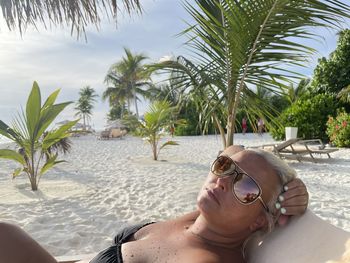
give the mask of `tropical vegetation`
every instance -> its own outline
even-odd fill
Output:
[[[287,95],[290,106],[280,112],[283,112],[276,117],[280,121],[282,125],[272,127],[271,132],[275,139],[280,139],[284,138],[284,126],[294,126],[298,127],[298,136],[306,139],[321,138],[325,141],[333,141],[335,145],[343,145],[340,140],[346,141],[346,132],[338,132],[335,125],[341,126],[337,124],[336,120],[337,110],[345,111],[350,109],[349,98],[350,76],[350,30],[347,29],[340,32],[337,47],[330,55],[329,58],[321,58],[314,71],[314,77],[310,80],[306,79],[301,81],[295,89],[292,85]]]
[[[338,104],[334,96],[327,94],[319,94],[314,96],[304,97],[298,100],[289,107],[278,116],[279,120],[284,125],[275,127],[270,130],[272,137],[281,141],[285,136],[285,127],[291,126],[292,127],[298,127],[298,137],[308,139],[319,138],[324,141],[328,141],[328,137],[326,133],[326,125],[329,115],[333,117],[336,113]]]
[[[346,29],[339,32],[339,37],[336,50],[331,53],[328,59],[324,57],[320,59],[317,66],[314,71],[313,79],[311,85],[315,92],[338,94],[340,91],[350,85],[350,29]]]
[[[13,141],[17,146],[19,150],[4,149],[0,149],[0,158],[4,158],[12,160],[16,162],[21,166],[13,171],[13,178],[23,173],[27,175],[31,185],[31,189],[34,191],[38,190],[38,186],[42,175],[54,166],[64,161],[58,159],[58,154],[61,149],[64,153],[69,150],[70,144],[67,139],[70,135],[69,131],[78,121],[72,121],[56,128],[50,128],[56,118],[71,102],[57,103],[56,105],[55,102],[60,90],[57,90],[50,95],[48,97],[43,105],[41,103],[41,94],[37,82],[34,81],[31,92],[27,100],[25,112],[22,111],[14,120],[12,125],[10,126],[0,120],[0,134]]]
[[[136,134],[141,137],[150,144],[154,160],[158,160],[159,152],[165,147],[171,145],[178,145],[177,141],[169,140],[161,144],[161,140],[165,135],[165,130],[172,125],[181,123],[181,120],[174,120],[173,117],[176,113],[177,110],[176,107],[172,107],[169,102],[165,101],[154,101],[144,115],[144,120],[139,120],[134,118],[130,118],[125,121],[126,125],[131,125],[136,127]]]
[[[205,123],[202,126],[200,120],[202,115],[200,111],[197,106],[200,102],[199,96],[191,96],[182,92],[182,88],[178,85],[178,81],[174,75],[177,73],[173,72],[171,78],[167,81],[161,83],[161,84],[152,86],[152,87],[146,91],[150,94],[148,96],[151,101],[167,100],[174,108],[176,106],[178,110],[177,118],[184,121],[179,125],[175,125],[175,135],[181,136],[186,135],[214,134],[215,130],[214,126],[210,123]],[[209,126],[204,126],[207,124]]]
[[[152,86],[152,83],[150,79],[150,72],[144,67],[144,61],[148,58],[143,54],[134,54],[128,49],[124,47],[125,55],[120,61],[113,64],[109,69],[104,82],[109,86],[103,94],[103,99],[108,99],[111,108],[119,107],[122,111],[121,116],[125,108],[125,104],[127,104],[127,108],[130,113],[130,109],[131,101],[133,101],[135,108],[137,117],[139,118],[138,103],[139,98],[138,95],[147,96],[148,93],[143,88]]]
[[[350,17],[350,8],[348,4],[337,1],[316,1],[293,0],[289,1],[253,0],[242,1],[228,0],[195,0],[195,5],[187,3],[186,7],[195,22],[183,33],[189,36],[188,43],[195,56],[194,63],[188,60],[184,63],[180,63],[176,60],[162,62],[158,66],[184,73],[181,79],[183,88],[189,94],[197,93],[202,99],[198,108],[203,114],[202,121],[210,121],[214,122],[221,135],[224,147],[232,146],[237,114],[243,107],[247,110],[247,114],[253,117],[266,116],[272,119],[271,113],[271,105],[267,104],[256,98],[256,87],[260,86],[264,89],[281,94],[287,89],[288,83],[295,79],[301,78],[300,74],[291,70],[292,66],[305,66],[307,58],[315,51],[312,47],[305,44],[300,44],[300,39],[316,38],[314,31],[315,27],[336,27],[343,19]]]
[[[75,110],[77,111],[76,116],[78,116],[83,119],[83,130],[86,131],[86,127],[90,120],[92,115],[93,104],[95,103],[98,96],[93,88],[89,87],[91,86],[88,86],[81,88],[79,92],[79,96],[80,96],[76,104]]]
[[[338,147],[350,147],[350,114],[349,114],[342,110],[338,113],[336,117],[334,118],[330,116],[327,122],[327,133],[330,139],[331,143]]]
[[[119,13],[122,5],[129,14],[133,11],[142,12],[140,0],[124,0],[120,1],[114,0],[91,0],[87,1],[83,0],[51,1],[42,0],[30,1],[12,1],[2,0],[0,3],[0,7],[8,28],[12,30],[18,29],[22,35],[28,26],[31,25],[38,29],[38,23],[43,24],[45,28],[52,25],[68,26],[71,30],[71,35],[75,34],[78,38],[85,34],[85,28],[89,25],[95,25],[98,30],[102,16],[103,18],[104,16],[117,18],[117,13]]]

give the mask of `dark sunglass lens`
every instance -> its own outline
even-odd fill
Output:
[[[214,162],[214,163],[212,167],[212,172],[217,175],[224,175],[229,173],[233,171],[235,166],[233,162],[229,157],[221,156]]]
[[[250,203],[257,199],[260,193],[260,192],[259,188],[255,182],[255,181],[245,174],[242,174],[242,173],[237,175],[234,181],[234,184],[233,189],[235,194],[240,201],[244,203]]]

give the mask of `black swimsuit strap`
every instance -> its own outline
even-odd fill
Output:
[[[154,223],[155,222],[152,222],[148,223],[143,223],[131,226],[126,227],[119,231],[117,235],[115,236],[114,240],[114,244],[106,249],[100,252],[90,263],[123,263],[122,255],[121,250],[121,245],[124,243],[128,242],[129,238],[139,230],[144,227],[150,224]]]
[[[129,238],[139,230],[144,227],[150,224],[154,223],[155,222],[151,222],[147,223],[142,223],[130,226],[128,226],[124,228],[120,231],[118,233],[115,237],[114,240],[114,244],[122,244],[128,241]]]
[[[144,227],[150,224],[154,223],[155,222],[150,222],[148,223],[143,223],[127,227],[126,227],[121,231],[118,233],[114,239],[115,244],[117,244],[117,255],[118,261],[115,262],[117,263],[123,263],[123,261],[121,247],[122,244],[127,242],[129,238],[133,235],[139,230]]]

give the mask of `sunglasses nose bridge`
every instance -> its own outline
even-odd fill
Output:
[[[234,180],[233,175],[223,175],[225,176],[221,176],[217,178],[216,185],[221,188],[221,189],[226,191],[230,191],[230,187],[232,186],[232,180]]]

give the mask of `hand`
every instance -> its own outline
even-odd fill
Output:
[[[276,207],[279,207],[281,215],[278,220],[278,225],[284,225],[287,223],[290,216],[303,214],[307,208],[309,196],[305,185],[302,180],[296,178],[284,186],[284,192],[279,196],[279,200],[276,205]]]

